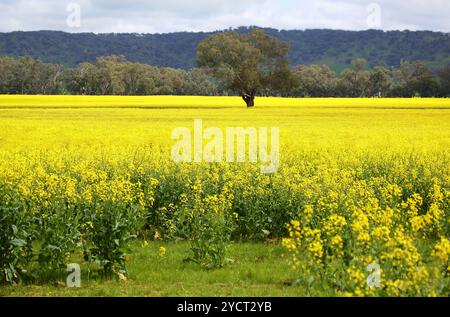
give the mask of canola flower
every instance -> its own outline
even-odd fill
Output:
[[[447,238],[443,237],[442,236],[441,241],[439,241],[435,246],[432,255],[438,259],[443,263],[449,263],[450,251],[450,242]]]

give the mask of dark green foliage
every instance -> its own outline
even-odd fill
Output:
[[[336,73],[329,68],[328,66],[324,65],[314,65],[308,66],[304,65],[300,65],[294,69],[293,73],[297,80],[297,85],[293,91],[293,94],[300,97],[306,97],[310,96],[319,97],[331,97],[335,94],[337,79]]]
[[[41,31],[37,32],[22,32],[0,33],[0,55],[17,56],[29,56],[40,59],[45,62],[62,64],[68,67],[74,67],[83,62],[94,62],[99,56],[124,55],[129,61],[167,67],[189,69],[196,66],[196,52],[198,44],[213,33],[201,33],[185,32],[165,34],[104,34],[82,33],[74,34],[52,31]],[[433,69],[444,68],[450,61],[450,36],[445,33],[422,31],[417,32],[407,31],[391,31],[387,32],[372,30],[358,32],[334,30],[288,30],[262,29],[269,35],[288,43],[291,49],[289,58],[292,65],[326,64],[335,71],[339,73],[344,69],[349,67],[355,58],[362,57],[368,61],[368,66],[399,67],[401,60],[423,60]],[[235,30],[240,33],[248,33],[251,28],[242,27]]]
[[[387,68],[380,65],[370,69],[365,59],[360,58],[353,60],[351,68],[346,69],[339,75],[326,65],[302,65],[290,68],[284,56],[287,49],[283,44],[278,45],[268,41],[273,50],[268,50],[263,54],[254,54],[254,44],[240,43],[239,33],[232,33],[236,43],[233,50],[219,50],[238,57],[235,64],[230,60],[214,65],[217,60],[213,45],[205,41],[207,49],[200,45],[199,51],[203,51],[199,56],[205,68],[194,68],[188,71],[181,69],[154,66],[129,62],[122,56],[115,55],[98,58],[95,63],[83,62],[77,68],[68,69],[56,64],[49,64],[27,57],[14,58],[8,57],[0,57],[0,94],[47,94],[104,95],[200,95],[209,96],[238,94],[250,100],[255,96],[324,97],[450,97],[450,76],[449,66],[439,71],[433,71],[422,61],[402,61],[399,68]],[[216,37],[221,43],[226,34],[221,34]],[[252,58],[244,59],[246,54]],[[206,52],[206,56],[200,55]]]
[[[12,58],[8,57],[0,57],[0,94],[63,94],[67,93],[89,95],[152,95],[160,94],[183,95],[215,95],[219,93],[217,85],[214,80],[209,77],[204,70],[194,69],[187,71],[181,69],[167,68],[160,68],[148,65],[128,62],[123,56],[99,57],[95,63],[84,62],[74,69],[64,69],[62,65],[47,64],[29,57]]]
[[[294,84],[287,58],[287,54],[289,50],[287,43],[279,41],[273,37],[269,36],[262,31],[254,29],[248,34],[240,34],[236,32],[232,32],[222,33],[210,36],[204,41],[199,44],[197,56],[199,66],[204,67],[214,75],[231,92],[242,96],[248,107],[254,107],[254,99],[257,94],[262,94],[273,95],[283,93],[288,94],[291,88]]]
[[[450,95],[450,54],[450,38],[448,34],[432,32],[393,32],[371,31],[355,32],[324,30],[286,31],[241,27],[231,32],[152,34],[71,34],[60,32],[24,32],[0,33],[0,54],[7,55],[0,58],[0,94],[68,94],[101,95],[219,95],[240,94],[250,107],[254,104],[254,96],[333,97],[445,97]],[[196,53],[198,64],[206,69],[192,68],[196,63]],[[22,56],[16,58],[6,56]]]
[[[29,257],[31,247],[29,238],[31,234],[29,230],[32,223],[32,217],[30,213],[24,212],[25,206],[16,198],[15,193],[4,186],[0,182],[0,271],[0,283],[17,281],[20,277]]]
[[[440,95],[447,97],[450,97],[450,66],[448,66],[444,69],[442,69],[439,73],[439,81],[441,89]]]
[[[438,96],[440,95],[445,96],[449,93],[440,89],[438,80],[434,74],[430,70],[424,62],[412,62],[402,61],[400,67],[392,72],[393,77],[392,84],[392,88],[390,92],[390,96],[401,97],[415,97],[413,96],[428,97]]]
[[[13,94],[51,94],[60,93],[63,89],[63,79],[64,69],[61,65],[51,64],[45,64],[39,60],[35,60],[27,56],[18,58],[0,57],[0,94],[12,93]]]

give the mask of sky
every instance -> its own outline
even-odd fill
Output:
[[[271,27],[279,29],[308,29],[321,28],[351,30],[377,29],[386,30],[426,30],[450,32],[450,0],[314,0],[180,0],[4,0],[0,0],[0,32],[43,30],[58,30],[70,32],[121,33],[162,33],[182,31],[210,31],[228,29],[229,27],[250,26]]]

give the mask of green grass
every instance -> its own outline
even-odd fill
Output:
[[[295,274],[290,268],[284,249],[278,245],[266,244],[240,243],[231,245],[228,254],[229,262],[224,268],[213,270],[205,270],[193,263],[187,263],[183,261],[189,254],[189,245],[183,242],[169,243],[152,242],[145,248],[139,243],[134,243],[127,266],[129,270],[129,278],[125,281],[101,278],[94,272],[88,280],[87,275],[87,267],[82,265],[81,280],[81,288],[67,288],[65,284],[65,278],[44,282],[40,285],[27,285],[23,284],[8,286],[0,286],[0,296],[112,296],[147,296],[154,297],[167,296],[172,297],[185,296],[189,297],[208,296],[241,297],[292,296],[304,296],[308,295],[302,287],[291,285],[295,278]],[[167,250],[164,258],[159,255],[159,246],[165,246]]]

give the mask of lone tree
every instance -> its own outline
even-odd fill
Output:
[[[255,96],[260,92],[266,95],[273,94],[282,94],[290,90],[293,84],[293,76],[291,73],[287,56],[289,49],[288,44],[280,41],[264,33],[262,30],[255,29],[246,34],[241,34],[234,32],[228,32],[212,35],[199,44],[197,55],[199,66],[208,68],[216,78],[222,81],[227,89],[241,95],[248,107],[254,107]]]

